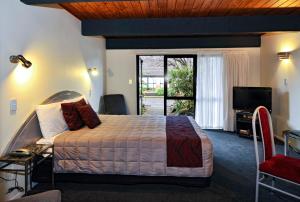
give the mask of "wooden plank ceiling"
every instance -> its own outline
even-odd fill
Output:
[[[242,16],[265,15],[300,15],[300,0],[135,0],[134,1],[106,2],[64,3],[60,5],[72,14],[81,20],[86,19],[113,19],[136,18],[154,18],[177,17],[188,17],[211,16]]]

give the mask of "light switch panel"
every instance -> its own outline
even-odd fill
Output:
[[[288,86],[288,79],[286,77],[284,80],[284,86]]]
[[[129,79],[129,85],[132,85],[133,84],[133,80],[131,79]]]
[[[11,113],[15,113],[17,110],[17,100],[15,99],[11,99],[10,102],[10,111]]]

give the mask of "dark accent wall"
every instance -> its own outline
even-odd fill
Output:
[[[98,20],[82,20],[82,34],[86,36],[97,36],[101,35],[106,37],[111,36],[118,37],[141,36],[186,36],[209,35],[225,35],[253,33],[280,32],[278,31],[300,31],[300,16],[229,16],[225,17],[206,17],[184,18],[165,18],[131,19]]]
[[[247,36],[210,36],[188,37],[143,37],[130,37],[116,38],[106,37],[106,48],[109,49],[165,49],[188,48],[222,48],[245,47],[260,47],[261,39],[260,35],[251,35]]]

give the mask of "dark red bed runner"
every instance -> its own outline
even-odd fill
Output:
[[[166,116],[166,126],[167,148],[167,167],[203,167],[202,156],[202,146],[200,137],[197,134],[195,130],[188,117],[184,116]]]

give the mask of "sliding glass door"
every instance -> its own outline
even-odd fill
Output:
[[[161,55],[159,56],[137,56],[137,97],[138,95],[137,104],[138,114],[143,115],[185,115],[194,116],[195,112],[196,82],[196,74],[197,55]]]

